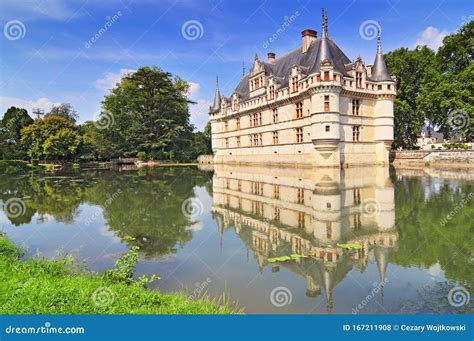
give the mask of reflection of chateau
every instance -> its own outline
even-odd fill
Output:
[[[329,311],[332,306],[332,292],[335,287],[355,265],[364,271],[369,260],[375,259],[379,269],[381,283],[384,280],[388,254],[398,241],[398,235],[395,229],[394,194],[387,168],[361,168],[308,170],[243,167],[216,165],[213,183],[214,202],[213,212],[217,218],[220,234],[226,228],[233,227],[247,246],[253,250],[261,268],[268,265],[267,258],[295,254],[314,255],[300,260],[272,264],[272,271],[279,271],[280,265],[303,277],[307,283],[307,295],[312,297],[317,296],[323,291],[327,297]],[[337,246],[338,243],[357,243],[362,244],[362,249],[349,251]]]

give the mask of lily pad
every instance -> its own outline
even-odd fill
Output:
[[[355,243],[339,244],[338,242],[337,246],[344,249],[352,250],[361,249],[362,247],[363,246],[359,243]]]

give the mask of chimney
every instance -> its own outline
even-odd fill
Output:
[[[276,57],[275,53],[271,52],[268,52],[267,57],[267,59],[268,63],[273,64],[275,61],[275,57]]]
[[[302,52],[305,53],[309,48],[312,42],[316,41],[317,36],[317,32],[315,30],[309,29],[305,29],[307,30],[302,31]]]

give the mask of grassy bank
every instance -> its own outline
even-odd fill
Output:
[[[59,260],[31,259],[20,259],[21,251],[10,241],[4,235],[0,235],[0,314],[154,314],[227,314],[233,312],[225,300],[219,304],[208,299],[188,300],[184,294],[165,294],[147,289],[144,285],[153,280],[142,277],[138,280],[133,280],[133,270],[138,258],[137,249],[133,249],[118,261],[115,268],[108,271],[102,275],[95,273],[88,273],[79,269],[72,259],[66,258]]]

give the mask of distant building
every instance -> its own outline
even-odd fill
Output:
[[[360,164],[388,164],[389,151],[393,138],[393,102],[396,95],[395,79],[388,74],[382,51],[379,32],[376,56],[373,65],[366,65],[360,57],[352,62],[329,36],[327,15],[323,12],[322,34],[319,38],[316,31],[309,29],[302,31],[302,46],[278,58],[274,53],[268,53],[267,61],[263,61],[256,55],[251,71],[244,76],[229,98],[222,96],[217,83],[214,101],[209,113],[212,130],[212,145],[215,163],[235,163],[282,164],[337,167]]]
[[[442,144],[445,142],[444,139],[444,134],[440,133],[434,131],[428,127],[424,126],[420,134],[417,138],[417,142],[416,145],[418,147],[422,150],[428,150],[442,148]]]

